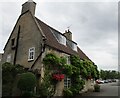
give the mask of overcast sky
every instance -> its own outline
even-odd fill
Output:
[[[57,0],[60,2],[54,2],[54,0],[50,0],[53,2],[47,2],[47,0],[45,0],[46,2],[38,0],[33,0],[37,3],[36,8],[36,14],[35,16],[54,28],[63,33],[70,25],[70,29],[73,35],[73,39],[78,45],[85,54],[97,65],[98,65],[99,69],[116,70],[118,69],[118,3],[116,2],[110,2],[114,0],[103,0],[106,2],[90,2],[91,0],[88,3],[88,0],[85,0],[85,2],[81,2],[76,0],[72,1],[73,0],[67,0],[67,2],[62,2],[62,0]],[[16,2],[12,0],[8,2],[8,0],[3,0],[4,2],[1,0],[0,5],[0,52],[4,53],[3,52],[3,49],[10,34],[18,18],[21,13],[21,5],[27,0],[20,0],[23,2]]]

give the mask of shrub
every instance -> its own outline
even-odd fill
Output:
[[[36,84],[36,78],[34,74],[30,72],[26,72],[26,73],[21,74],[20,78],[18,82],[18,85],[17,85],[20,90],[23,91],[33,91]]]
[[[96,92],[100,92],[100,85],[96,84],[94,86],[94,91]]]
[[[20,65],[14,65],[10,63],[6,62],[1,65],[0,66],[2,66],[2,96],[11,96],[13,92],[12,91],[14,87],[14,83],[16,80],[15,79],[18,73],[19,74],[25,72],[24,68]]]
[[[67,88],[63,90],[64,97],[65,96],[73,96],[73,92],[68,88],[67,90]]]
[[[29,97],[29,98],[34,96],[35,95],[31,92],[28,91],[24,92],[21,96],[25,97]]]

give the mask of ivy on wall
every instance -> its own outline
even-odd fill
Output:
[[[69,95],[69,92],[71,96],[78,94],[80,90],[84,89],[83,88],[84,83],[85,85],[84,79],[86,79],[97,78],[99,74],[99,71],[97,70],[97,66],[92,62],[88,60],[82,60],[77,56],[70,56],[70,58],[71,64],[67,64],[66,62],[66,58],[64,57],[58,57],[54,54],[52,53],[48,53],[50,54],[47,54],[43,60],[43,64],[45,65],[45,69],[47,66],[47,69],[51,70],[49,74],[53,76],[52,79],[54,80],[56,77],[56,80],[60,80],[64,79],[64,75],[63,74],[67,75],[66,76],[71,78],[71,83],[72,81],[71,85],[72,84],[70,88],[64,90],[64,94],[67,95]]]

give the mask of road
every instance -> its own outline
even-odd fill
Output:
[[[118,96],[118,88],[120,88],[120,85],[119,87],[118,82],[111,82],[113,83],[108,83],[100,84],[100,92],[89,92],[82,95],[84,96]]]

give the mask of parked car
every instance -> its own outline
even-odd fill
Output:
[[[113,81],[110,79],[108,79],[108,82],[111,83]]]
[[[104,84],[104,81],[102,80],[96,80],[96,83],[100,84]]]
[[[108,83],[109,81],[108,80],[104,80],[104,83]]]
[[[112,82],[116,82],[116,79],[112,79]]]

